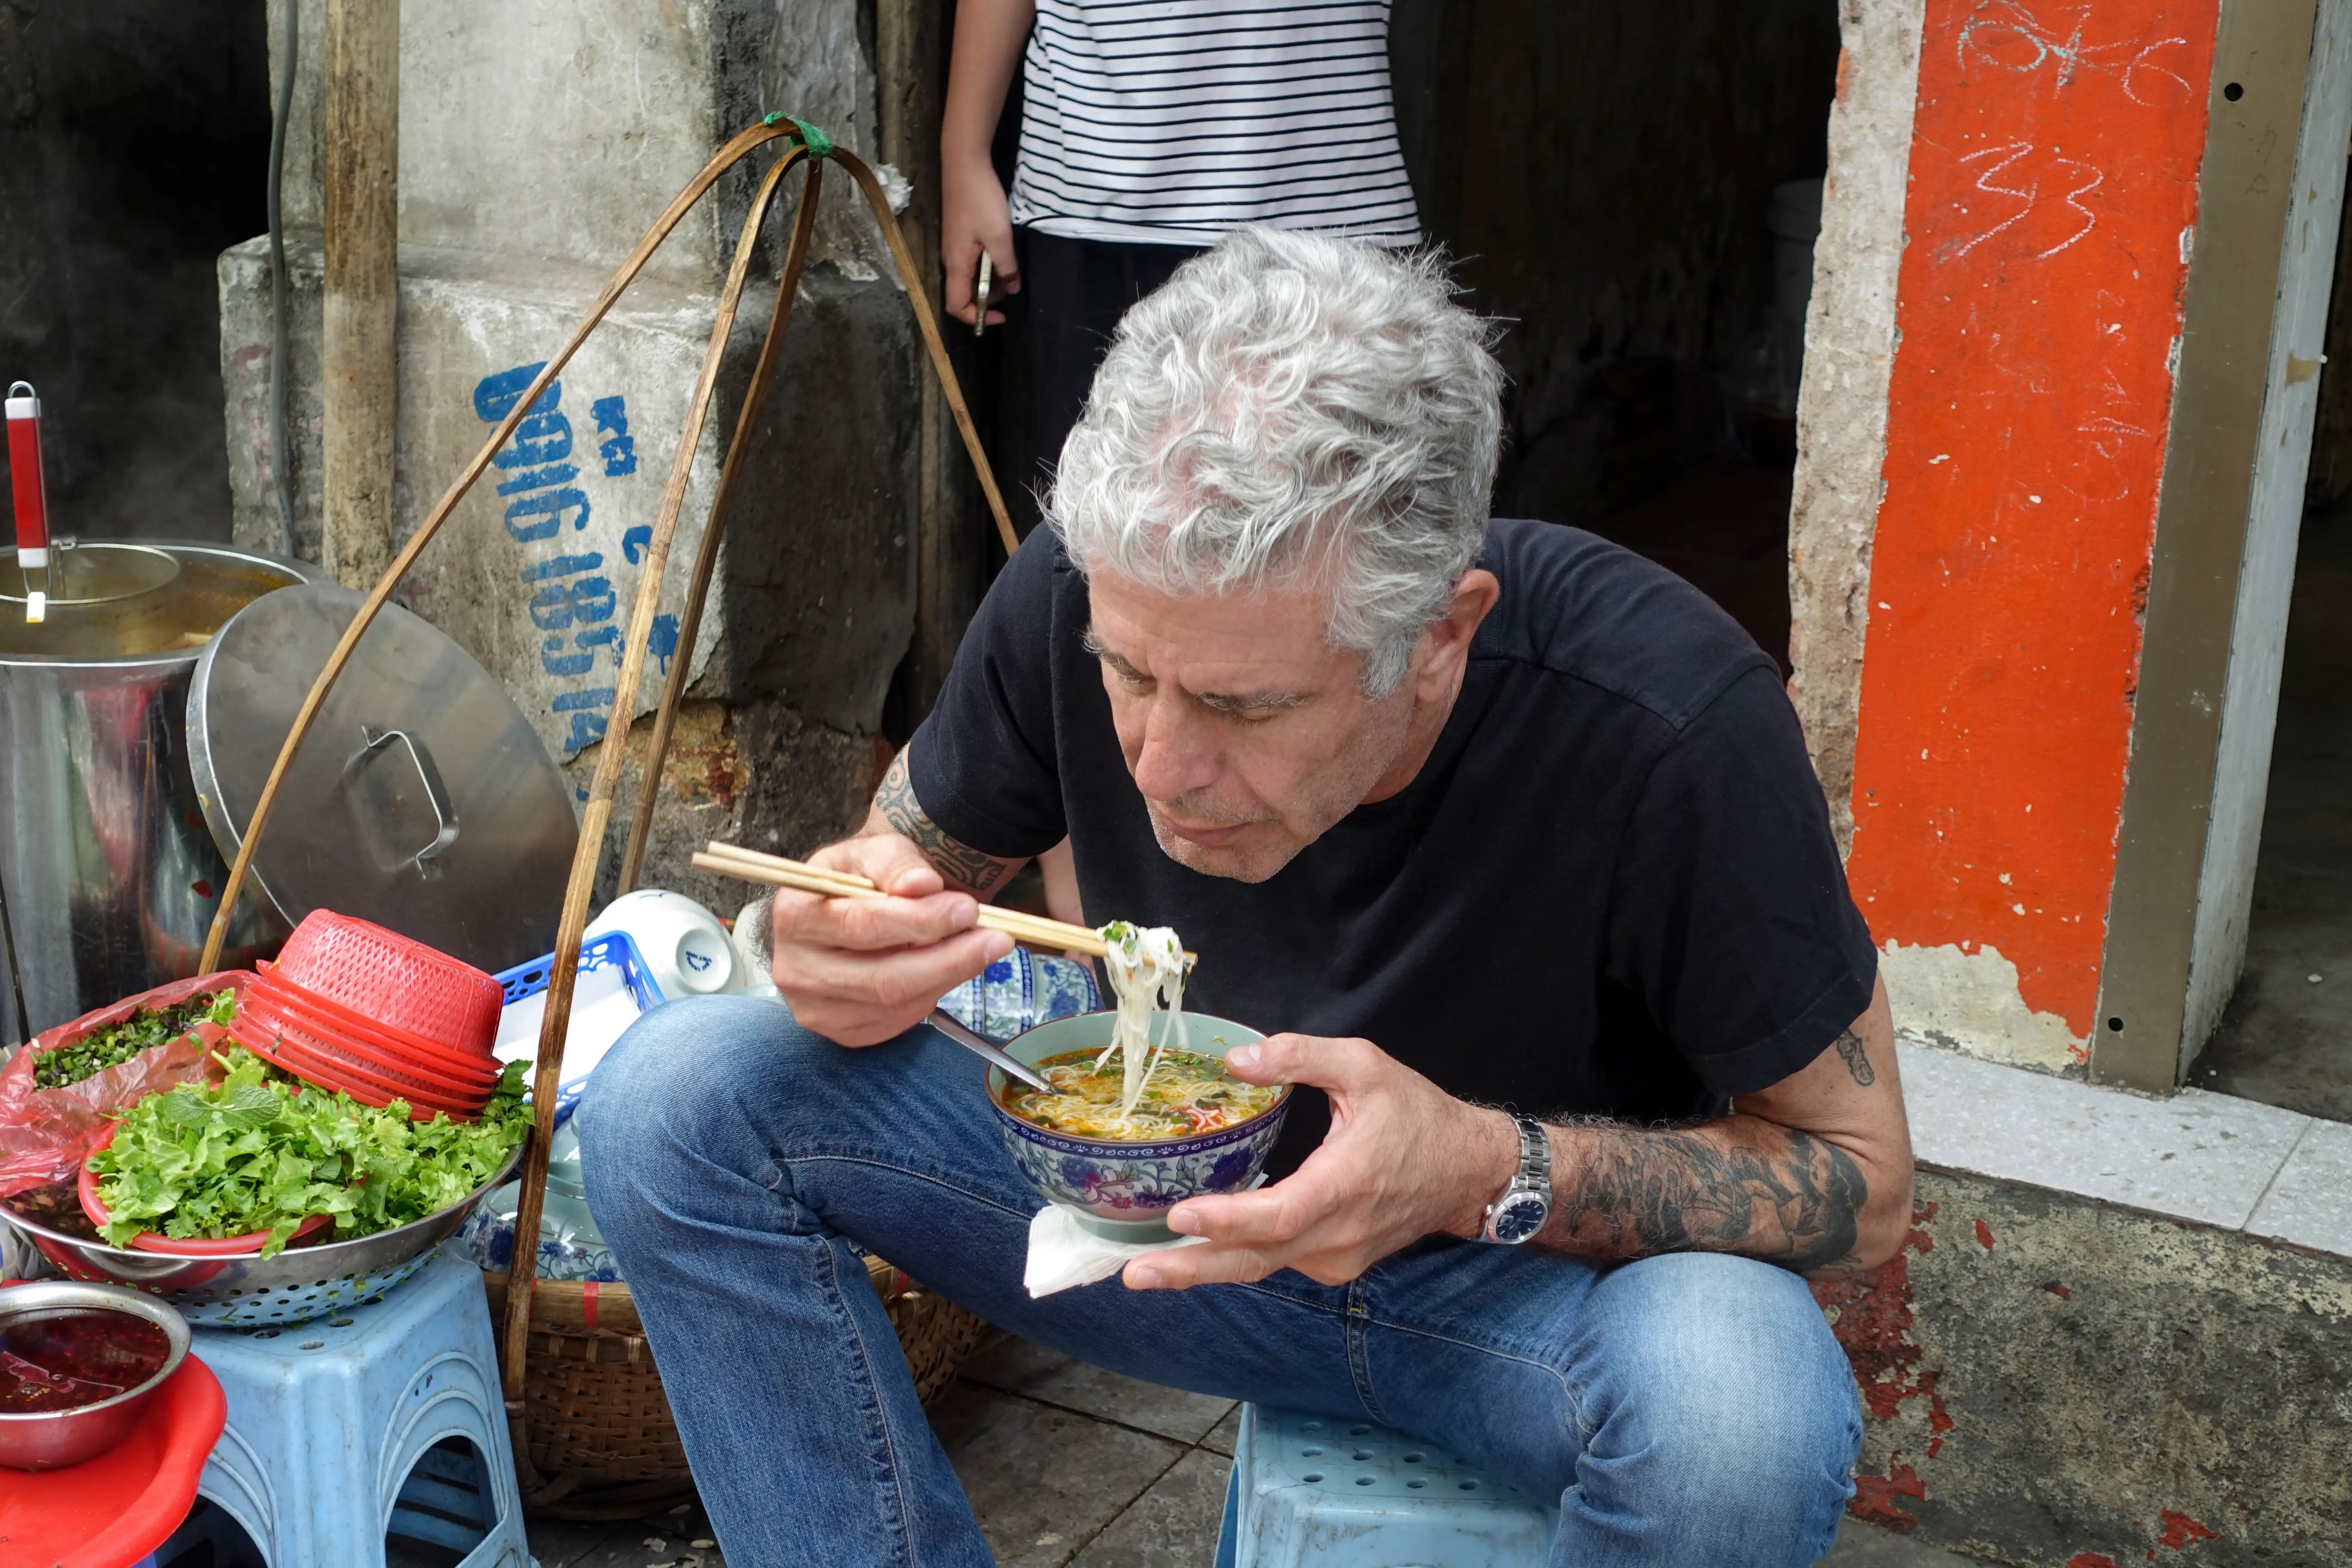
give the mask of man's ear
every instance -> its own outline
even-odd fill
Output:
[[[1499,600],[1500,587],[1495,574],[1483,568],[1473,568],[1456,583],[1444,614],[1425,629],[1417,653],[1415,680],[1423,700],[1435,700],[1449,692],[1480,625]]]

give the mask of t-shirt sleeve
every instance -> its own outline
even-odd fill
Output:
[[[1035,529],[991,586],[958,651],[937,702],[909,742],[909,780],[922,809],[941,829],[973,849],[1004,859],[1027,858],[1050,848],[1066,836],[1054,719],[1054,661],[1058,639],[1078,637],[1081,629],[1059,624],[1055,605],[1057,579],[1068,572],[1051,527]]]
[[[1864,1010],[1873,997],[1877,957],[1867,927],[1852,899],[1796,717],[1773,671],[1760,668],[1732,681],[1658,758],[1633,809],[1612,888],[1606,964],[1612,977],[1633,991],[1712,1091],[1727,1097],[1757,1092],[1806,1066]]]

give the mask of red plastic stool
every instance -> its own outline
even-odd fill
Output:
[[[10,1563],[55,1564],[57,1568],[131,1568],[162,1546],[188,1514],[196,1498],[198,1479],[225,1426],[226,1402],[221,1385],[209,1368],[192,1354],[157,1392],[138,1426],[115,1448],[80,1465],[35,1473],[0,1468],[0,1558]]]

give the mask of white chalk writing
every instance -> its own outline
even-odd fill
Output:
[[[2114,76],[2130,100],[2146,106],[2159,101],[2181,101],[2194,92],[2186,78],[2158,61],[2160,54],[2187,45],[2187,38],[2175,37],[2146,41],[2090,44],[2084,39],[2091,6],[2073,6],[2071,23],[2063,29],[2046,26],[2031,8],[2014,0],[1984,0],[1959,28],[1956,47],[1961,65],[1978,63],[2021,74],[2052,67],[2060,89],[2073,83],[2080,72]]]

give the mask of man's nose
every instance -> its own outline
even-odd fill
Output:
[[[1171,802],[1213,784],[1221,773],[1221,762],[1210,724],[1181,695],[1160,695],[1152,701],[1145,719],[1143,740],[1134,764],[1134,778],[1139,791],[1150,799]]]

